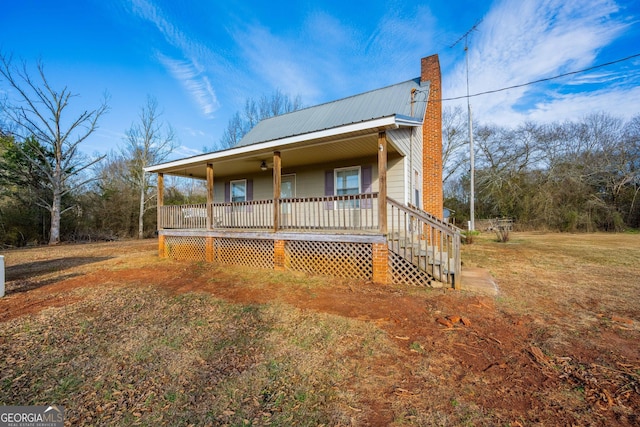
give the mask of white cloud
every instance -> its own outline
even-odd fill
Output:
[[[232,35],[240,50],[244,62],[248,65],[250,72],[259,81],[266,81],[273,89],[277,88],[292,96],[300,95],[304,99],[314,99],[317,95],[316,86],[310,77],[313,73],[313,65],[300,60],[304,53],[296,51],[296,41],[280,38],[273,34],[268,28],[256,24],[248,26],[239,26],[233,29]]]
[[[145,20],[154,24],[168,42],[174,46],[182,50],[187,50],[189,43],[188,38],[177,28],[169,21],[165,18],[161,12],[152,1],[142,0],[132,0],[132,12]]]
[[[192,137],[203,137],[207,136],[207,133],[201,130],[195,129],[189,127],[185,127],[184,129],[186,133],[190,135]]]
[[[172,157],[178,158],[182,158],[195,156],[201,154],[202,154],[202,150],[194,149],[184,145],[181,145],[175,149],[172,154]]]
[[[200,66],[190,61],[176,60],[159,53],[157,55],[159,60],[172,75],[175,79],[179,81],[199,106],[202,113],[209,118],[213,117],[213,113],[219,108],[219,103],[208,77],[204,75]]]
[[[471,94],[497,89],[545,78],[591,66],[600,51],[618,37],[626,27],[626,23],[612,17],[619,9],[611,0],[589,0],[578,2],[568,2],[564,0],[530,1],[504,0],[497,3],[484,18],[477,31],[471,34],[469,54],[469,85]],[[477,117],[482,121],[498,123],[510,123],[519,118],[551,118],[560,120],[577,114],[588,106],[598,111],[606,108],[594,100],[615,97],[605,97],[605,93],[592,92],[575,95],[581,84],[603,83],[620,77],[604,69],[595,74],[566,78],[553,82],[565,86],[563,92],[551,92],[546,85],[532,85],[470,99]],[[465,63],[463,58],[444,84],[444,98],[466,94]],[[583,105],[570,106],[578,102]]]
[[[437,21],[429,9],[425,7],[405,9],[401,8],[393,9],[382,17],[369,37],[364,48],[369,58],[368,62],[377,61],[381,64],[385,64],[385,67],[375,67],[376,72],[388,70],[390,77],[401,72],[409,72],[411,77],[417,77],[419,74],[420,58],[431,49],[434,37],[433,30],[436,26]],[[397,78],[396,76],[393,81],[395,83]]]
[[[578,119],[595,112],[603,111],[614,116],[625,119],[629,119],[634,116],[640,114],[640,109],[633,110],[629,108],[629,99],[631,101],[640,99],[640,87],[637,86],[633,88],[624,88],[600,90],[592,92],[564,95],[549,102],[541,103],[536,104],[536,108],[527,115],[527,118],[535,121],[548,122],[563,119],[574,118]]]
[[[161,52],[156,55],[158,59],[170,73],[184,88],[198,106],[205,117],[212,118],[214,113],[220,106],[214,89],[203,67],[199,65],[198,58],[204,58],[211,56],[208,50],[189,39],[185,33],[164,17],[162,13],[151,1],[143,0],[132,0],[132,10],[134,14],[154,24],[167,42],[179,50],[185,59],[179,60],[173,59]]]
[[[230,32],[245,63],[259,82],[264,82],[271,88],[278,88],[293,96],[300,95],[307,106],[351,95],[419,76],[420,57],[430,51],[431,33],[436,25],[430,10],[423,7],[411,7],[383,16],[370,32],[319,9],[313,10],[300,23],[299,28],[289,28],[284,33],[259,23],[246,21],[233,27]]]

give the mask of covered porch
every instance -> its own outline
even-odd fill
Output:
[[[243,265],[270,269],[300,271],[312,274],[363,279],[381,283],[401,283],[436,286],[455,286],[459,276],[459,235],[449,225],[426,213],[408,207],[407,160],[409,156],[414,124],[395,117],[388,117],[365,124],[350,125],[332,135],[322,132],[315,138],[309,135],[284,141],[240,147],[156,166],[146,170],[158,174],[158,230],[160,255],[166,257]],[[168,174],[206,181],[206,203],[185,205],[164,205],[164,177]]]
[[[264,143],[253,146],[239,147],[147,168],[147,172],[156,172],[158,179],[158,229],[244,229],[277,231],[282,230],[330,230],[377,231],[386,234],[386,204],[389,156],[393,159],[392,179],[395,183],[396,197],[405,198],[403,180],[406,173],[403,161],[406,154],[401,140],[388,139],[387,130],[399,127],[394,116],[365,125],[347,126],[335,135],[326,135],[324,131],[314,139],[308,135],[275,144]],[[164,175],[173,175],[206,181],[206,203],[192,205],[166,206],[164,202]]]

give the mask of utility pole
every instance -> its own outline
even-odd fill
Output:
[[[469,203],[470,207],[470,212],[469,231],[475,230],[475,177],[474,152],[472,118],[469,91],[469,74],[468,51],[468,38],[471,33],[476,30],[477,26],[483,21],[479,20],[462,36],[452,45],[449,47],[452,48],[464,39],[465,44],[464,45],[466,69],[466,87],[468,114],[468,126],[470,150],[470,199]]]

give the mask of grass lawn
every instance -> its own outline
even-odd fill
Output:
[[[277,426],[456,425],[617,425],[640,425],[640,236],[629,234],[556,234],[512,233],[510,243],[499,243],[489,234],[476,237],[474,243],[463,247],[463,265],[489,268],[501,290],[497,298],[457,291],[377,284],[157,258],[156,241],[134,241],[50,247],[5,251],[7,294],[0,302],[0,405],[59,404],[65,406],[67,425],[272,425]]]

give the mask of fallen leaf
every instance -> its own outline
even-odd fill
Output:
[[[445,318],[438,318],[437,317],[436,322],[444,326],[448,327],[452,327],[453,325],[453,323],[449,320]]]

